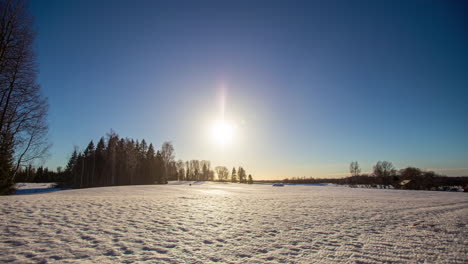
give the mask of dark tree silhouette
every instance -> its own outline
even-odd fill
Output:
[[[237,173],[235,167],[233,167],[231,174],[231,182],[235,183],[236,182],[238,181],[237,177]]]
[[[385,161],[378,161],[376,165],[375,165],[373,169],[374,175],[376,177],[381,178],[382,182],[380,183],[386,186],[387,186],[391,184],[392,178],[390,178],[396,175],[396,170],[391,162]]]
[[[46,138],[48,130],[46,119],[48,109],[47,100],[41,95],[39,86],[37,82],[37,69],[36,56],[33,49],[35,34],[33,30],[33,20],[27,9],[25,1],[17,1],[1,0],[0,5],[0,135],[0,194],[10,192],[17,173],[23,164],[29,164],[37,159],[45,157],[49,146]]]
[[[238,170],[238,174],[239,182],[242,183],[246,183],[247,181],[247,176],[245,170],[241,167],[240,166]]]
[[[248,182],[247,183],[249,184],[253,184],[253,179],[250,173],[248,176]]]
[[[357,161],[355,161],[350,163],[350,172],[352,176],[359,176],[359,175],[361,172],[361,170]]]
[[[215,169],[216,173],[218,177],[218,180],[223,182],[228,181],[229,175],[229,169],[224,166],[217,166]]]

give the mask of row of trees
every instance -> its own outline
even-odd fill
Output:
[[[350,163],[350,169],[351,177],[344,178],[343,184],[362,185],[367,185],[374,186],[378,185],[402,189],[429,190],[450,189],[450,186],[462,186],[466,188],[468,184],[468,177],[448,177],[436,174],[434,171],[425,171],[415,167],[408,167],[403,169],[397,170],[391,162],[385,161],[378,161],[373,167],[373,172],[370,174],[360,174],[361,170],[357,161]]]
[[[38,183],[53,182],[64,182],[64,174],[61,167],[58,167],[57,170],[58,171],[50,170],[46,167],[40,166],[36,168],[30,165],[18,171],[17,175],[15,179],[18,182],[34,182]]]
[[[231,174],[229,174],[229,169],[223,166],[219,166],[215,168],[215,169],[218,176],[218,181],[225,182],[235,182],[252,184],[253,183],[253,179],[250,173],[247,177],[247,175],[245,169],[241,167],[240,166],[236,172],[235,166],[232,170]]]
[[[127,138],[120,138],[115,132],[111,131],[106,138],[102,137],[95,146],[92,140],[82,152],[75,148],[64,170],[59,167],[56,172],[40,167],[36,169],[29,167],[19,170],[17,181],[29,181],[44,182],[51,181],[60,182],[67,187],[78,188],[119,185],[150,184],[163,184],[170,180],[197,181],[227,181],[245,183],[253,183],[252,175],[248,175],[243,167],[233,168],[231,174],[225,166],[219,166],[212,170],[210,161],[203,160],[175,161],[174,148],[170,142],[164,142],[159,150],[155,150],[153,144],[148,144],[144,139],[140,141]],[[215,177],[215,171],[218,177]]]
[[[317,178],[299,177],[283,180],[284,183],[289,183],[300,184],[311,183],[315,184],[320,183],[326,183],[345,184],[354,186],[357,185],[362,185],[371,187],[382,186],[385,188],[409,189],[422,190],[445,190],[450,189],[454,186],[468,186],[468,177],[448,177],[439,175],[432,171],[426,171],[413,167],[409,167],[399,170],[397,170],[391,162],[385,161],[378,161],[373,167],[372,173],[366,174],[368,173],[361,174],[361,169],[358,162],[356,161],[350,163],[349,169],[351,176],[342,178]]]
[[[69,186],[75,188],[79,188],[100,186],[121,185],[160,183],[166,183],[169,175],[172,171],[169,165],[174,160],[174,151],[173,147],[169,142],[165,142],[162,146],[161,150],[155,151],[154,146],[143,140],[141,142],[126,138],[120,138],[116,133],[112,132],[107,135],[107,141],[102,137],[95,146],[92,140],[82,153],[75,149],[64,171],[65,179],[65,183]]]
[[[47,100],[41,95],[40,88],[37,82],[37,69],[36,56],[33,48],[35,35],[32,16],[28,12],[26,2],[19,0],[0,0],[0,195],[11,192],[17,173],[22,166],[45,156],[49,147],[47,140],[48,126],[46,120],[48,109]]]

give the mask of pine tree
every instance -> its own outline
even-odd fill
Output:
[[[246,181],[246,174],[245,170],[241,167],[240,166],[238,170],[238,174],[239,182],[241,183],[245,183]]]
[[[208,180],[208,169],[206,163],[203,163],[202,172],[202,180]]]
[[[168,182],[167,181],[165,175],[166,175],[165,170],[164,162],[163,157],[160,152],[161,151],[157,151],[156,155],[155,166],[155,174],[156,178],[155,182],[159,184],[163,184]]]
[[[77,162],[78,157],[78,153],[76,149],[75,149],[72,154],[66,166],[64,174],[65,175],[64,182],[65,186],[72,187],[72,186],[76,186],[76,180],[75,173]]]
[[[93,141],[91,140],[84,152],[85,161],[84,182],[84,186],[86,187],[93,186],[94,177],[95,161],[95,149]]]
[[[105,158],[105,144],[104,139],[105,138],[101,137],[97,145],[95,152],[95,177],[94,182],[96,186],[103,186],[104,184],[104,180]]]
[[[116,163],[117,165],[116,158],[116,152],[117,142],[119,141],[119,137],[118,136],[115,132],[111,130],[111,131],[108,135],[107,133],[108,139],[106,151],[106,162],[107,160],[106,168],[107,166],[106,173],[107,175],[106,184],[104,184],[108,186],[117,184],[116,169]]]
[[[253,184],[253,179],[250,173],[248,176],[248,184]]]
[[[154,144],[150,144],[147,151],[146,156],[145,168],[146,172],[146,178],[145,180],[147,184],[154,184],[155,182],[155,176],[154,176],[156,168],[155,163],[157,162],[155,161],[156,157],[155,151],[153,145]]]
[[[231,175],[231,182],[235,183],[236,181],[237,183],[237,175],[235,167],[233,167]]]
[[[85,161],[84,156],[81,152],[80,154],[79,152],[77,160],[77,165],[75,169],[76,170],[77,180],[77,187],[79,188],[83,188],[84,168],[85,168],[84,161]]]

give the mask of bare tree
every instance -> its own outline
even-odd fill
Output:
[[[224,166],[217,166],[215,169],[216,173],[218,176],[218,180],[221,181],[227,181],[229,176],[229,169]]]
[[[27,11],[27,6],[24,1],[0,0],[0,191],[13,183],[16,173],[23,164],[32,162],[37,159],[45,157],[50,146],[47,141],[48,126],[46,120],[48,109],[47,100],[41,95],[39,86],[37,82],[37,69],[36,56],[33,49],[33,45],[35,34],[32,29],[33,19]]]
[[[164,142],[161,148],[161,153],[164,164],[165,179],[166,178],[167,179],[169,175],[169,169],[170,161],[171,163],[174,159],[174,148],[171,142],[167,141],[165,142]]]
[[[200,161],[198,160],[191,160],[190,163],[190,168],[192,175],[192,180],[197,181],[201,180],[200,179],[201,169]]]
[[[378,161],[376,165],[374,167],[374,174],[376,177],[380,177],[382,180],[382,184],[385,186],[391,185],[390,184],[392,180],[391,178],[396,175],[396,170],[392,163],[387,161]]]
[[[378,161],[376,165],[374,167],[374,175],[377,177],[386,177],[393,176],[396,172],[396,171],[392,163],[387,161]]]
[[[359,176],[361,172],[361,170],[357,161],[355,161],[350,163],[350,172],[352,176]]]

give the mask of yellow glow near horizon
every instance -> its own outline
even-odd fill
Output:
[[[224,146],[232,144],[234,139],[235,131],[235,125],[231,122],[229,122],[225,120],[219,120],[214,123],[212,127],[211,134],[215,143],[219,145],[224,147]]]

